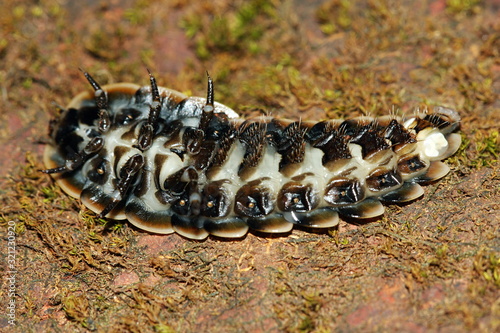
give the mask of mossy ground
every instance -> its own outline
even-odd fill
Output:
[[[167,332],[240,331],[262,332],[397,331],[491,332],[500,330],[500,171],[499,167],[500,81],[500,1],[458,0],[414,1],[230,1],[107,1],[77,2],[5,0],[0,15],[0,164],[1,242],[2,264],[7,261],[7,221],[16,221],[17,269],[16,332],[56,331]],[[49,119],[58,113],[53,102],[64,106],[75,94],[88,87],[78,68],[85,68],[102,84],[123,81],[148,84],[146,67],[154,72],[160,84],[194,95],[205,95],[206,69],[216,82],[216,99],[245,116],[266,113],[281,117],[311,119],[351,116],[362,113],[379,114],[442,105],[457,109],[461,113],[463,146],[448,162],[453,170],[443,181],[427,186],[424,198],[406,206],[390,206],[383,218],[363,224],[341,223],[338,229],[312,233],[299,229],[284,237],[250,234],[242,240],[230,241],[212,238],[199,243],[175,235],[150,235],[126,224],[98,219],[77,201],[62,193],[49,177],[39,172]],[[2,278],[0,303],[5,310],[8,301],[7,282]],[[8,329],[7,317],[1,316],[0,327]]]

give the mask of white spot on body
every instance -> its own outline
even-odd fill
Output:
[[[448,142],[442,133],[437,129],[433,129],[429,131],[421,131],[416,139],[420,139],[419,137],[423,136],[423,152],[426,156],[430,158],[434,158],[439,156],[444,153],[445,153],[448,147]]]

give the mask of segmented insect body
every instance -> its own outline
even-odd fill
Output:
[[[210,234],[222,237],[243,237],[249,229],[263,232],[282,233],[290,231],[295,224],[316,228],[336,227],[340,216],[358,219],[372,218],[383,214],[385,208],[381,203],[399,203],[413,200],[424,194],[420,184],[436,180],[448,174],[449,167],[441,161],[454,153],[460,145],[460,135],[456,133],[460,120],[456,111],[439,107],[431,113],[417,113],[405,118],[386,116],[375,119],[367,116],[344,120],[330,120],[317,122],[284,120],[266,117],[243,120],[229,107],[214,102],[213,82],[209,77],[207,98],[187,97],[176,91],[158,86],[150,73],[150,86],[141,87],[133,84],[122,83],[101,87],[88,73],[84,73],[94,90],[77,95],[50,128],[51,144],[46,147],[44,159],[47,169],[64,191],[74,197],[80,198],[84,205],[100,215],[119,220],[126,219],[139,228],[161,234],[176,232],[188,238],[203,239]]]

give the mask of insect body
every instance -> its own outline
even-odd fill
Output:
[[[176,91],[158,86],[150,73],[150,86],[141,87],[133,84],[121,83],[101,87],[88,73],[84,73],[94,90],[77,95],[50,128],[51,144],[46,147],[44,159],[47,170],[68,195],[81,198],[84,205],[100,215],[119,220],[126,219],[139,228],[161,234],[176,232],[188,238],[203,239],[210,234],[222,237],[243,237],[249,229],[272,233],[289,232],[295,224],[316,228],[336,227],[340,216],[358,219],[372,218],[384,213],[383,203],[399,203],[413,200],[424,194],[420,184],[439,179],[448,173],[449,167],[441,161],[454,153],[460,145],[460,135],[456,133],[460,120],[458,113],[450,109],[438,107],[431,113],[417,113],[405,118],[390,116],[376,118],[366,117],[318,122],[285,120],[266,117],[243,120],[231,109],[214,101],[213,83],[209,76],[207,98],[187,97]]]

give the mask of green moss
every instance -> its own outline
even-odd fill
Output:
[[[141,25],[148,21],[148,17],[146,9],[149,5],[142,1],[138,1],[133,8],[129,8],[125,10],[124,14],[124,18],[129,21],[132,25]]]
[[[23,81],[22,87],[26,89],[30,89],[32,86],[33,82],[31,77],[27,78]]]
[[[170,326],[166,324],[157,324],[159,325],[155,325],[154,328],[155,332],[160,333],[176,333],[177,331]]]
[[[35,17],[41,17],[44,13],[44,9],[42,7],[38,6],[33,6],[31,9],[31,14]]]
[[[103,236],[99,234],[94,231],[90,231],[88,236],[89,240],[95,243],[102,243],[103,241]]]
[[[23,18],[26,12],[26,9],[24,5],[19,5],[15,7],[14,6],[12,13],[15,18],[19,19]]]
[[[53,202],[56,199],[61,195],[61,190],[60,192],[59,188],[54,185],[50,185],[52,186],[43,187],[40,189],[43,194],[44,194],[46,198],[44,200],[45,203]]]
[[[480,0],[447,0],[446,3],[446,7],[448,12],[455,14],[465,13],[466,14],[476,14],[480,10],[479,7],[482,1]]]
[[[95,328],[93,322],[90,318],[90,314],[89,301],[85,296],[81,295],[77,296],[73,295],[66,296],[62,299],[63,309],[65,311],[66,315],[70,320],[75,321],[79,323],[84,327],[94,331]]]
[[[500,152],[500,136],[498,130],[492,130],[485,134],[481,131],[477,131],[475,137],[475,158],[470,161],[470,165],[474,168],[478,168],[486,166],[490,167],[497,163]]]
[[[252,54],[256,54],[260,52],[260,47],[258,42],[261,38],[265,31],[265,27],[255,21],[274,15],[274,8],[271,2],[260,0],[251,0],[238,7],[233,11],[224,14],[214,13],[214,17],[209,22],[206,18],[206,13],[193,13],[184,17],[181,24],[188,38],[194,39],[196,55],[201,59],[206,59],[210,56],[213,57],[215,53],[222,52],[244,52],[248,51]]]
[[[486,249],[482,248],[477,254],[474,260],[474,268],[481,278],[485,280],[489,284],[493,285],[497,288],[500,288],[500,257],[498,253],[493,251],[487,251]]]
[[[320,24],[320,29],[324,34],[329,35],[339,32],[339,31],[349,29],[351,25],[352,21],[350,10],[352,6],[352,2],[345,0],[332,0],[324,3],[317,9],[315,14],[317,19]]]
[[[187,15],[185,16],[184,16],[181,22],[181,27],[183,28],[185,33],[187,37],[191,39],[195,37],[202,29],[203,25],[201,20],[200,20],[198,16],[194,15]]]

